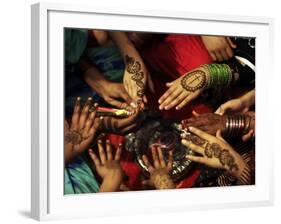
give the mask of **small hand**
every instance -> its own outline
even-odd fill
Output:
[[[215,114],[211,113],[207,113],[205,114],[197,115],[197,116],[187,119],[183,120],[182,123],[183,128],[186,129],[189,127],[195,127],[200,129],[203,131],[207,132],[208,134],[215,135],[218,129],[223,131],[226,127],[226,116],[222,116]]]
[[[152,186],[153,186],[157,189],[170,189],[175,188],[175,186],[170,176],[170,173],[172,169],[173,159],[173,155],[172,151],[169,151],[169,155],[168,162],[166,163],[161,149],[160,147],[156,148],[154,148],[156,147],[152,148],[153,166],[150,163],[146,155],[143,155],[142,159],[147,167],[150,174],[150,179],[142,182],[144,184]]]
[[[194,127],[189,127],[189,131],[196,136],[202,140],[200,141],[194,141],[193,138],[188,138],[184,133],[182,136],[182,144],[189,148],[199,155],[192,156],[194,155],[188,155],[187,158],[188,159],[195,162],[201,163],[213,168],[224,169],[228,171],[232,175],[239,178],[243,172],[244,168],[248,165],[246,163],[238,153],[222,138],[220,130],[218,131],[216,136],[213,136]]]
[[[75,105],[70,128],[67,122],[65,122],[64,138],[65,144],[65,159],[66,163],[70,162],[73,159],[79,155],[87,149],[90,145],[93,140],[100,123],[99,119],[95,119],[96,113],[97,104],[92,105],[92,98],[89,98],[87,102],[81,111],[80,98],[79,96],[76,101],[76,105]],[[91,112],[90,109],[92,106],[93,110]]]
[[[233,57],[233,48],[236,48],[236,46],[229,37],[219,36],[202,36],[202,40],[205,46],[213,60],[214,61],[222,61],[227,60]]]
[[[208,73],[205,69],[201,68],[194,70],[180,77],[174,81],[170,83],[167,83],[167,87],[169,87],[169,88],[160,98],[158,102],[159,102],[160,105],[158,109],[163,110],[163,109],[168,110],[176,106],[176,109],[179,110],[181,109],[191,101],[198,97],[202,93],[205,88],[207,84],[207,78],[209,74]]]
[[[122,182],[124,174],[122,169],[120,165],[120,159],[121,155],[122,145],[119,145],[115,154],[113,157],[111,145],[108,139],[106,142],[106,153],[104,150],[103,144],[101,140],[99,140],[98,143],[99,159],[98,157],[90,148],[89,153],[89,154],[95,165],[98,175],[103,179],[103,183],[101,184],[100,191],[114,191],[118,190]]]

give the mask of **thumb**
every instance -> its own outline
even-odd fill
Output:
[[[224,138],[222,136],[221,130],[217,130],[216,135],[217,138],[224,142],[226,142]]]
[[[236,48],[237,46],[238,45],[234,44],[230,37],[227,37],[226,39],[231,48]]]
[[[154,186],[151,180],[150,179],[148,180],[143,180],[142,183],[144,186],[149,186],[153,187]]]

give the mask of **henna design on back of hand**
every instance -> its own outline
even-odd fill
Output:
[[[128,73],[132,74],[131,79],[136,82],[136,84],[139,88],[137,91],[137,95],[138,97],[142,97],[144,95],[145,85],[143,81],[144,75],[144,74],[141,70],[141,66],[140,62],[136,61],[134,58],[127,55],[125,56],[126,66],[127,64],[126,69]]]
[[[194,70],[196,71],[193,71],[184,76],[181,80],[181,84],[182,88],[186,90],[186,91],[193,92],[204,87],[206,85],[207,77],[206,79],[206,74],[204,71],[198,70]]]

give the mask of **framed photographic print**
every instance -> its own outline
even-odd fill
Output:
[[[273,204],[272,147],[268,131],[271,124],[269,108],[266,91],[270,90],[270,61],[272,46],[272,19],[182,12],[173,12],[113,9],[98,9],[94,7],[40,3],[32,5],[32,213],[32,217],[40,220],[66,218],[109,216],[144,213],[184,211],[192,209],[256,206]]]

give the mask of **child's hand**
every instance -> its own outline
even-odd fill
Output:
[[[148,168],[148,172],[150,173],[150,179],[142,182],[144,184],[152,186],[153,186],[157,189],[171,189],[175,188],[175,186],[169,174],[172,169],[173,159],[173,155],[172,151],[169,151],[169,154],[168,163],[165,162],[163,154],[161,149],[160,147],[154,148],[156,147],[152,148],[153,166],[152,166],[148,160],[147,156],[145,155],[144,154],[142,158],[145,164]]]
[[[168,110],[176,106],[176,109],[179,110],[181,109],[190,102],[196,98],[202,93],[205,88],[207,84],[207,81],[209,74],[204,68],[199,68],[197,69],[192,71],[180,77],[174,81],[170,83],[166,83],[169,88],[160,98],[158,102],[159,102],[160,105],[158,109],[163,110],[163,109]]]
[[[123,178],[123,171],[120,165],[120,159],[121,155],[122,145],[119,145],[114,157],[113,157],[111,145],[108,139],[106,142],[106,153],[104,150],[103,144],[101,140],[99,140],[98,143],[99,159],[97,156],[90,148],[89,153],[89,154],[95,165],[97,173],[98,173],[103,180],[103,181],[100,188],[100,192],[111,192],[119,190],[119,188],[122,182]]]
[[[100,124],[99,119],[95,119],[96,113],[97,104],[92,105],[92,98],[89,98],[87,102],[81,111],[80,98],[78,97],[76,101],[76,105],[75,105],[70,127],[66,121],[65,124],[64,136],[65,148],[65,162],[67,163],[82,153],[87,149],[88,149],[90,145],[94,138],[96,132]],[[90,112],[90,107],[92,109]]]

